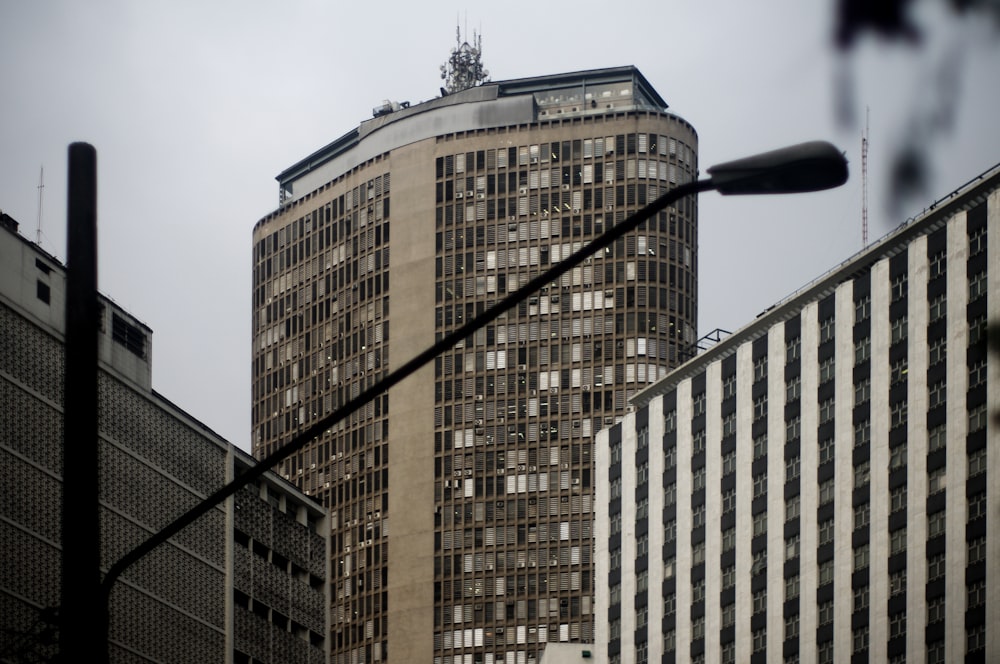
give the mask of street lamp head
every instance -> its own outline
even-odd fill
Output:
[[[708,169],[711,187],[724,195],[772,194],[795,193],[817,191],[836,187],[846,182],[848,176],[847,163],[843,154],[832,144],[822,141],[814,141],[800,144],[717,165]]]

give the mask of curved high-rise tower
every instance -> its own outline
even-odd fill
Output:
[[[332,531],[332,648],[339,662],[531,662],[548,642],[593,640],[593,435],[624,414],[629,396],[664,375],[694,342],[696,314],[696,203],[692,199],[663,213],[473,336],[284,463],[280,472],[329,508]],[[666,104],[634,66],[481,84],[416,105],[385,103],[366,122],[278,175],[282,204],[254,227],[253,400],[254,453],[261,457],[381,376],[674,185],[696,177],[698,137],[689,123],[665,111]]]

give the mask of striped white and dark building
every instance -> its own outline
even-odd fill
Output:
[[[987,321],[1000,321],[1000,167],[995,167],[809,285],[635,397],[633,410],[622,422],[598,434],[596,453],[596,651],[609,662],[996,662],[1000,656],[1000,611],[1000,510],[998,428],[1000,405],[1000,359],[987,348]]]

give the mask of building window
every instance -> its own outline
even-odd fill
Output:
[[[801,377],[797,375],[791,378],[786,385],[786,403],[790,403],[799,399],[801,395]]]
[[[799,614],[796,613],[786,617],[784,623],[784,638],[785,640],[797,638],[799,634]]]
[[[706,506],[703,504],[694,508],[692,515],[692,527],[697,528],[705,525],[705,520]]]
[[[724,379],[722,390],[722,401],[736,396],[736,375],[734,374]]]
[[[831,316],[820,322],[820,333],[819,342],[820,344],[825,343],[834,339],[835,331],[835,319]]]
[[[736,434],[736,416],[735,412],[724,417],[722,421],[722,437],[725,438]]]
[[[729,604],[722,607],[721,615],[722,619],[722,628],[733,626],[735,622],[735,604]]]
[[[853,565],[854,565],[853,569],[856,571],[863,569],[869,566],[870,562],[870,556],[869,543],[864,543],[854,550]]]
[[[971,565],[985,560],[986,554],[986,537],[984,536],[969,541],[967,545],[967,565]]]
[[[907,503],[907,485],[904,484],[890,490],[890,513],[892,513],[906,509]]]
[[[867,444],[870,442],[870,420],[864,420],[855,424],[854,433],[854,447],[857,448]]]
[[[871,310],[871,304],[870,295],[866,295],[861,299],[855,301],[855,323],[860,322],[869,318]]]
[[[870,594],[868,585],[865,585],[858,588],[855,588],[853,592],[853,611],[856,612],[867,610],[869,603]]]
[[[819,423],[824,424],[833,420],[835,415],[835,399],[831,398],[821,403],[819,407]]]
[[[932,385],[928,388],[928,408],[934,408],[945,403],[946,397],[946,384],[944,380],[942,380]]]
[[[787,522],[799,517],[801,508],[801,503],[800,496],[796,495],[788,499],[785,505],[785,521]]]
[[[735,580],[736,574],[735,569],[735,565],[731,565],[722,570],[722,589],[726,590],[735,586]]]
[[[939,596],[929,601],[927,608],[927,624],[930,624],[944,621],[946,614],[945,612],[946,604],[944,596]],[[943,571],[940,575],[943,576]]]
[[[692,620],[691,631],[692,638],[696,640],[704,638],[705,626],[705,620],[703,616]]]
[[[797,574],[785,579],[785,601],[799,597],[800,587],[800,576]]]
[[[968,430],[970,434],[985,429],[987,422],[987,415],[986,404],[983,403],[969,411],[968,420]]]
[[[907,317],[904,316],[892,322],[891,324],[890,343],[893,344],[905,340],[907,336]]]
[[[987,466],[987,447],[982,447],[969,455],[968,460],[968,477],[973,477],[986,472]]]
[[[790,560],[800,555],[800,534],[795,534],[785,540],[785,561]]]
[[[755,499],[760,497],[766,495],[767,485],[767,474],[765,473],[753,477],[753,495]]]
[[[767,511],[758,514],[753,517],[753,536],[757,536],[765,534],[767,530]]]
[[[946,467],[942,467],[928,473],[928,494],[934,494],[946,489]]]
[[[943,553],[934,556],[927,561],[927,576],[929,582],[944,577],[946,572],[946,565],[945,554]]]
[[[697,491],[705,488],[706,478],[706,469],[703,467],[694,471],[692,479],[692,487],[694,491]]]
[[[890,554],[893,555],[906,551],[907,531],[906,526],[894,531],[890,535]]]
[[[865,502],[858,505],[854,508],[854,529],[856,530],[864,528],[868,526],[870,522],[870,502]]]
[[[764,550],[759,551],[753,555],[751,570],[751,574],[755,575],[766,570],[767,564],[767,552],[765,548]]]
[[[905,636],[906,632],[906,612],[900,612],[890,616],[889,637],[890,639]]]
[[[821,586],[831,584],[834,578],[834,559],[829,559],[819,565],[818,572],[818,585]]]
[[[676,430],[677,414],[676,410],[672,410],[665,414],[664,421],[664,425],[665,433],[671,433]]]
[[[870,359],[871,347],[870,337],[864,337],[855,342],[855,366],[862,364]]]
[[[855,385],[854,396],[854,405],[857,406],[869,401],[871,394],[871,383],[869,378],[865,378]]]
[[[760,381],[766,378],[767,374],[767,356],[765,355],[754,361],[754,382]]]
[[[723,493],[722,500],[722,512],[726,513],[734,510],[736,501],[736,493],[735,489],[730,489]]]
[[[794,417],[786,423],[786,442],[798,439],[801,434],[801,423],[799,415]]]
[[[929,260],[929,273],[928,278],[933,279],[944,274],[946,269],[946,251],[939,251],[932,256]]]
[[[893,363],[890,368],[890,381],[891,385],[896,385],[906,380],[908,372],[907,358],[904,356]]]
[[[968,497],[967,517],[970,522],[981,518],[985,518],[987,510],[987,495],[985,489],[973,495]]]
[[[818,625],[824,625],[832,623],[834,618],[834,610],[833,601],[831,600],[819,604],[817,613]]]
[[[894,470],[902,468],[907,465],[907,443],[904,441],[890,449],[890,469]]]
[[[754,422],[767,416],[767,395],[765,394],[754,400]]]
[[[870,461],[866,459],[858,464],[854,469],[854,488],[859,488],[866,485],[870,482]]]
[[[930,302],[928,315],[929,317],[929,322],[933,323],[945,319],[947,312],[947,297],[943,294],[936,297]]]
[[[907,422],[907,401],[903,400],[890,405],[890,429],[905,426]]]
[[[867,650],[869,646],[869,629],[868,625],[864,625],[853,630],[852,635],[852,652],[856,654],[861,653]]]
[[[786,341],[786,363],[790,364],[799,359],[801,354],[801,337],[795,337]]]
[[[833,502],[835,497],[835,483],[833,478],[829,479],[820,484],[819,489],[819,504],[822,505]]]
[[[986,295],[987,289],[987,274],[984,269],[969,279],[969,301],[970,303]]]
[[[46,304],[50,303],[50,286],[40,280],[36,280],[36,295],[37,299]]]
[[[835,360],[832,356],[831,358],[822,362],[819,367],[819,383],[822,384],[833,379],[835,376]]]
[[[906,592],[907,573],[905,569],[901,570],[890,574],[889,585],[890,598]]]
[[[947,434],[946,425],[942,424],[930,429],[928,433],[928,450],[931,452],[943,449],[947,446]]]
[[[752,648],[754,653],[763,652],[766,648],[766,629],[753,630],[752,641]]]
[[[767,590],[759,590],[753,594],[753,614],[764,613],[767,609]]]
[[[786,460],[785,479],[786,482],[793,480],[799,477],[801,464],[800,456],[797,455]]]
[[[928,360],[929,366],[933,366],[940,362],[945,361],[947,349],[947,341],[946,337],[942,337],[935,340],[929,345],[928,356]]]
[[[981,624],[976,626],[967,628],[967,643],[966,650],[967,654],[972,654],[986,649],[986,641],[985,624]]]
[[[968,387],[971,390],[981,385],[985,385],[987,377],[986,360],[982,359],[969,368],[969,374]]]
[[[818,465],[823,465],[823,464],[833,460],[835,455],[835,440],[832,436],[819,442],[818,459]]]
[[[945,510],[941,510],[927,516],[928,533],[928,538],[933,538],[945,534],[946,526]]]
[[[986,597],[986,582],[984,578],[967,586],[967,597],[966,610],[973,609],[985,605]]]
[[[907,275],[903,273],[894,278],[891,282],[891,301],[895,302],[896,301],[903,298],[907,292]]]
[[[827,641],[818,645],[818,656],[817,660],[818,664],[832,664],[835,662],[834,655],[834,645],[833,641]]]
[[[767,450],[768,442],[766,434],[763,434],[754,439],[753,446],[753,456],[754,460],[762,458],[767,455]]]

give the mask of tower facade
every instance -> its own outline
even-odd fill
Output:
[[[335,661],[534,661],[547,642],[593,640],[593,435],[625,414],[628,398],[665,374],[694,341],[696,314],[696,207],[691,200],[658,215],[628,238],[554,282],[286,460],[279,472],[329,507],[332,532],[332,646]],[[280,174],[281,205],[254,228],[253,397],[254,453],[263,456],[349,398],[666,190],[697,174],[697,137],[633,66],[482,84],[420,104],[387,103],[374,110],[373,118]]]

